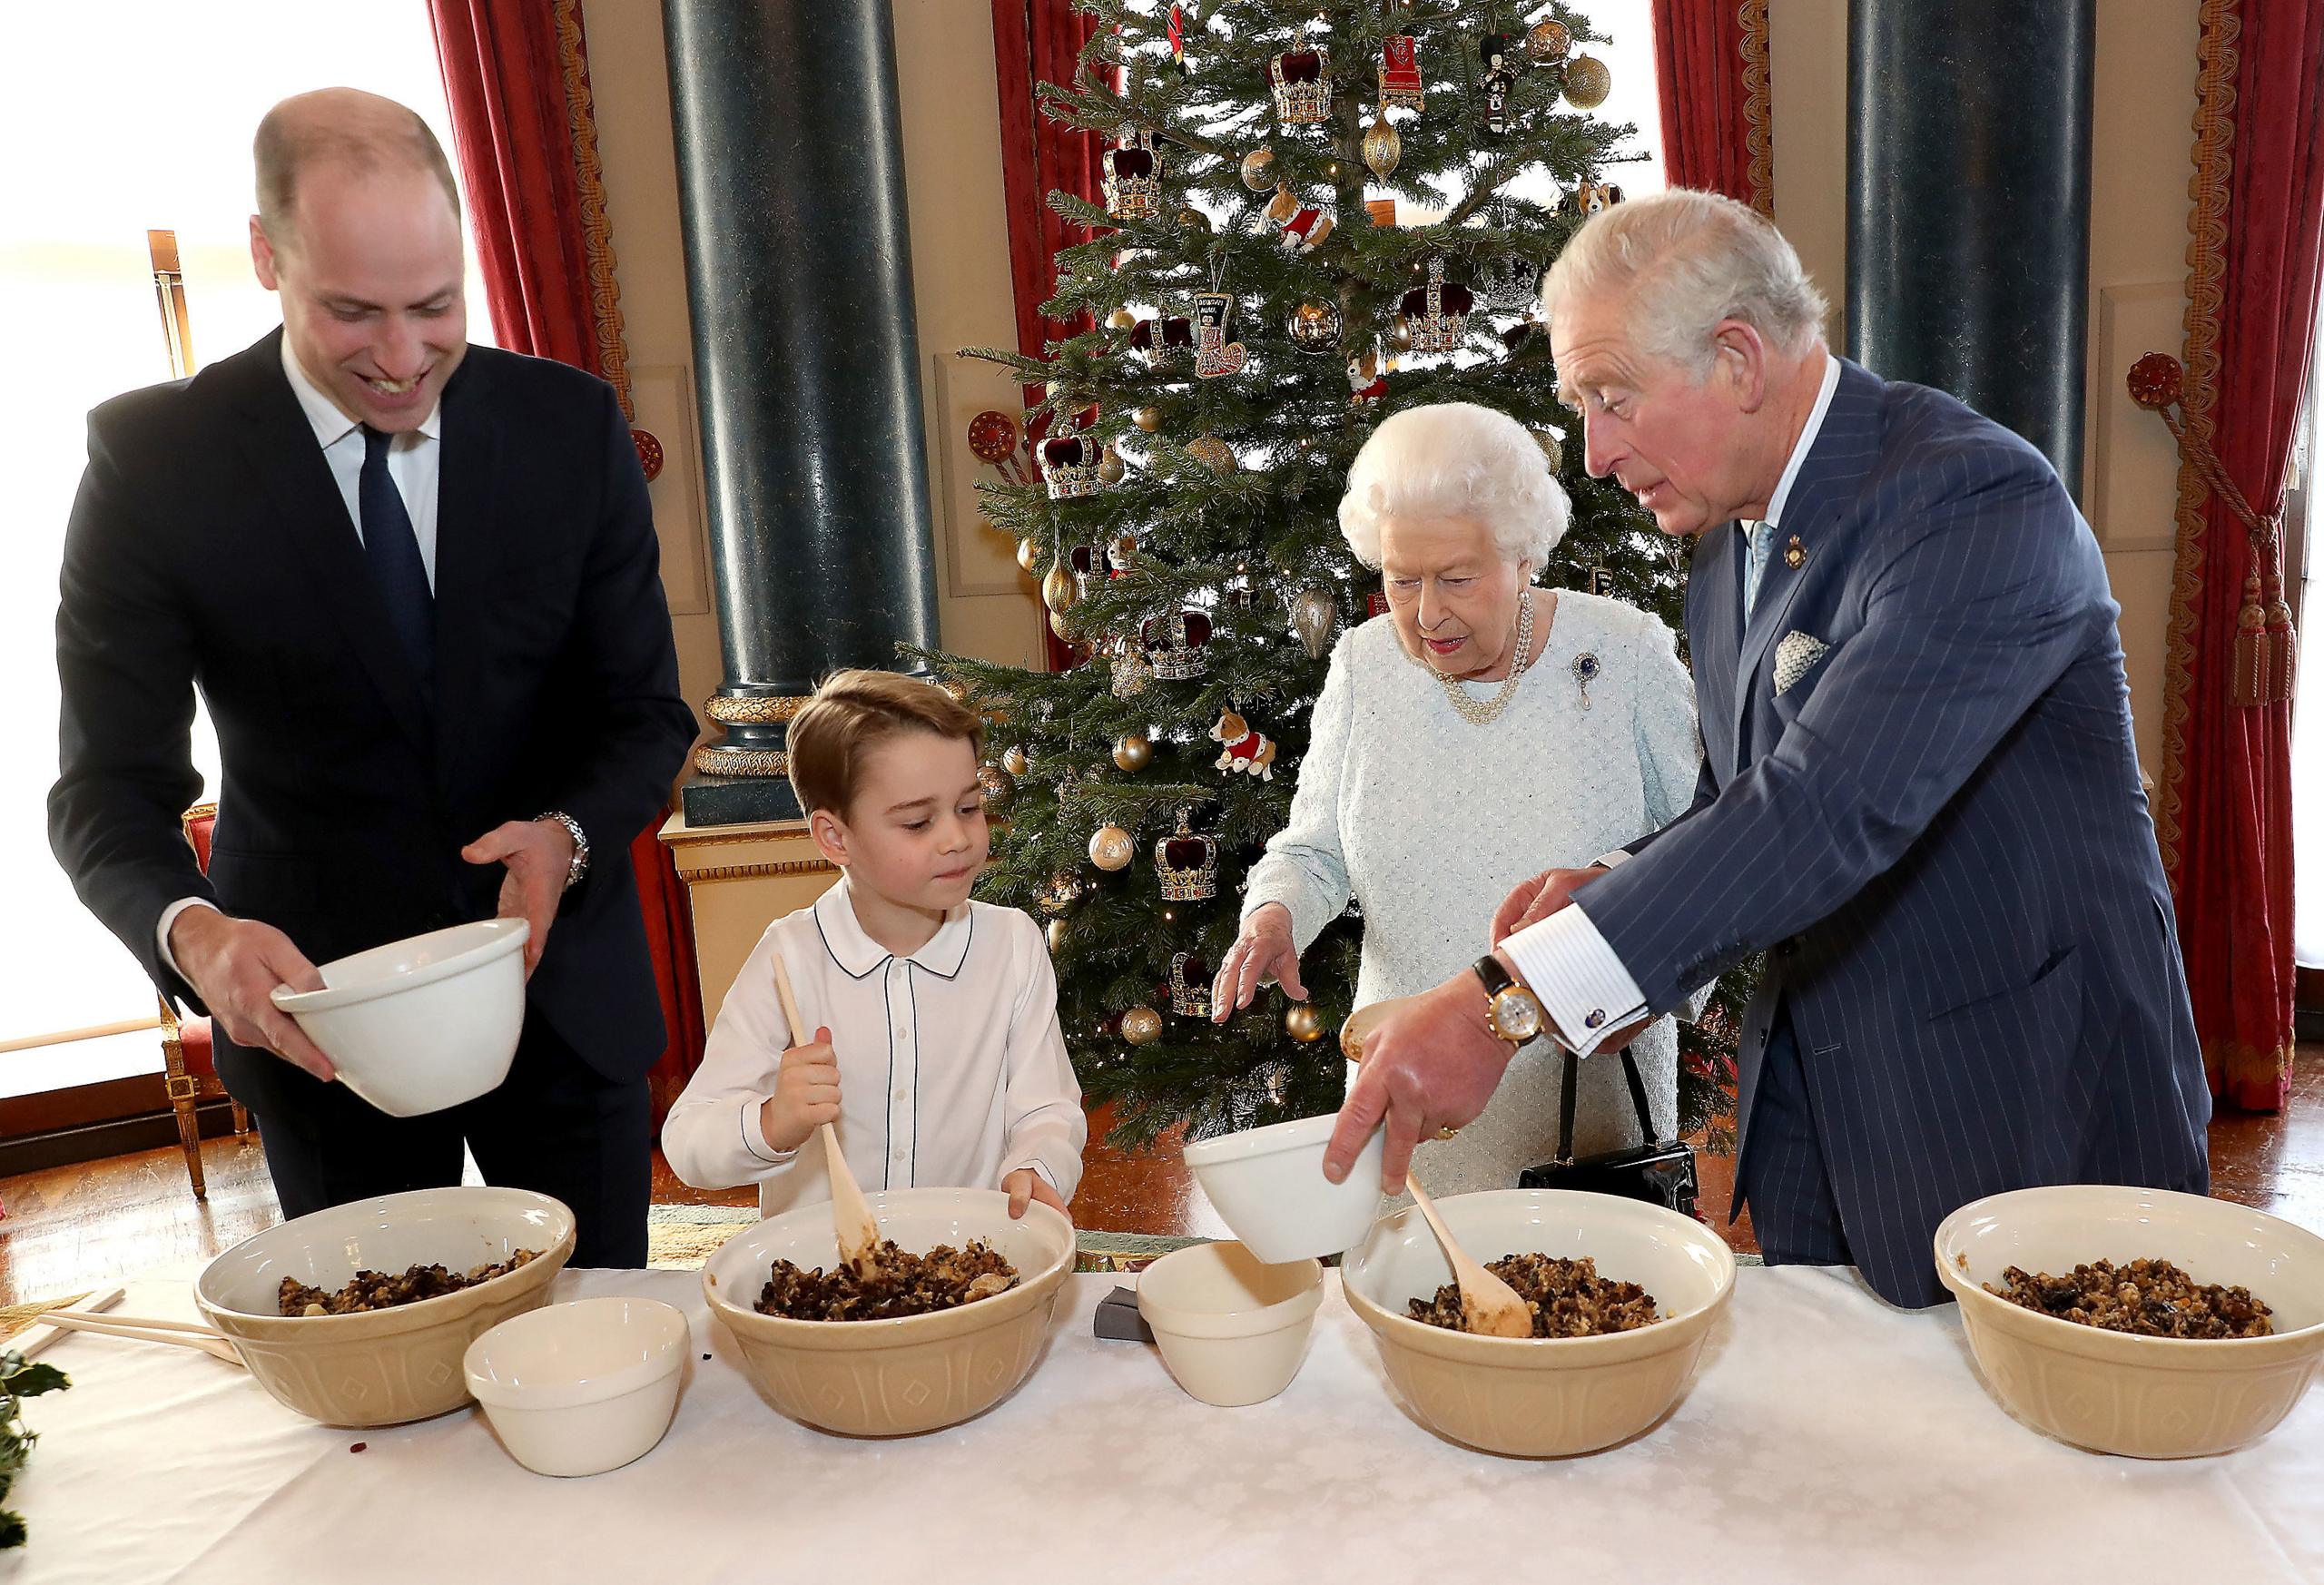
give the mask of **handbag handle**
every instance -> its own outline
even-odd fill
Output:
[[[1567,1051],[1561,1076],[1559,1131],[1554,1162],[1561,1166],[1571,1166],[1573,1160],[1572,1137],[1581,1058]],[[1651,1115],[1649,1099],[1630,1047],[1625,1046],[1620,1052],[1629,1088],[1640,1126],[1642,1142],[1659,1147],[1668,1143],[1658,1135]]]

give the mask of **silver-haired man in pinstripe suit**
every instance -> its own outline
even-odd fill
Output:
[[[1495,950],[1376,1027],[1325,1164],[1336,1180],[1384,1117],[1386,1186],[1400,1186],[1414,1140],[1479,1114],[1520,1039],[1543,1027],[1581,1055],[1618,1047],[1630,1028],[1752,952],[1768,951],[1770,973],[1742,1038],[1738,1185],[1769,1261],[1856,1265],[1878,1294],[1902,1305],[1938,1303],[1930,1235],[1945,1214],[1980,1196],[2029,1185],[2085,1180],[2206,1191],[2209,1098],[2151,820],[2139,778],[2116,617],[2098,546],[2059,478],[2034,447],[1938,391],[1883,380],[1826,349],[1823,300],[1774,226],[1729,199],[1679,190],[1609,208],[1575,235],[1543,290],[1564,395],[1583,423],[1589,471],[1630,488],[1668,535],[1694,537],[1686,616],[1706,753],[1695,803],[1668,826],[1585,871],[1550,871],[1518,888],[1492,923]]]

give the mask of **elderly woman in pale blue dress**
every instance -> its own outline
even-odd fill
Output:
[[[1568,526],[1570,505],[1530,432],[1504,414],[1467,403],[1412,408],[1384,421],[1354,461],[1339,515],[1357,559],[1383,571],[1389,611],[1342,635],[1315,708],[1289,822],[1249,874],[1240,934],[1218,972],[1213,1003],[1221,1020],[1271,980],[1302,999],[1298,955],[1354,900],[1364,917],[1356,1007],[1433,989],[1490,950],[1483,925],[1516,884],[1547,867],[1585,865],[1672,820],[1693,797],[1699,753],[1691,684],[1666,625],[1624,602],[1531,585]],[[1413,1166],[1435,1194],[1513,1186],[1521,1171],[1553,1157],[1565,1052],[1539,1039],[1520,1048],[1485,1112],[1452,1139],[1421,1144]],[[1579,1075],[1574,1147],[1582,1155],[1639,1143],[1641,1130],[1618,1059],[1586,1059]],[[1678,1037],[1669,1018],[1653,1022],[1633,1043],[1659,1134],[1675,1127]]]

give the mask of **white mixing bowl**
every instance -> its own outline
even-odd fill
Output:
[[[1344,1181],[1334,1185],[1323,1176],[1322,1161],[1338,1117],[1329,1114],[1222,1136],[1186,1146],[1183,1157],[1226,1224],[1258,1260],[1271,1265],[1340,1254],[1363,1239],[1379,1214],[1384,1129],[1374,1128]]]
[[[642,1298],[607,1296],[544,1306],[496,1325],[471,1343],[463,1359],[466,1380],[507,1452],[524,1467],[549,1476],[585,1476],[619,1468],[643,1456],[660,1442],[675,1414],[690,1333],[684,1314],[671,1304]]]
[[[300,993],[278,986],[271,998],[331,1060],[350,1090],[390,1117],[412,1117],[442,1110],[486,1094],[504,1081],[521,1032],[525,1003],[523,953],[530,925],[524,920],[497,919],[468,923],[392,942],[319,966],[326,989]]]
[[[1287,1387],[1302,1363],[1322,1294],[1322,1267],[1314,1258],[1276,1265],[1261,1265],[1244,1245],[1230,1241],[1191,1245],[1162,1256],[1138,1275],[1138,1307],[1174,1379],[1195,1399],[1218,1407],[1244,1406],[1271,1399]]]

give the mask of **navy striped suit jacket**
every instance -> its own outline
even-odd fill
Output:
[[[1748,953],[1768,950],[1769,981],[1743,1031],[1740,1150],[1750,1151],[1749,1112],[1769,1021],[1779,999],[1797,1033],[1822,1151],[1852,1253],[1876,1291],[1902,1305],[1940,1302],[1930,1242],[1936,1223],[1972,1198],[2025,1185],[2108,1181],[2206,1192],[2209,1099],[2165,883],[2136,762],[2117,617],[2097,544],[2056,475],[2033,446],[1939,391],[1879,379],[1846,361],[1822,429],[1802,463],[1748,625],[1740,605],[1742,545],[1731,526],[1704,535],[1689,572],[1687,618],[1706,756],[1696,803],[1575,896],[1659,1014]],[[1829,646],[1780,697],[1773,685],[1777,645],[1797,631]]]

